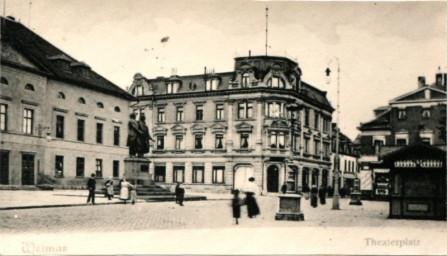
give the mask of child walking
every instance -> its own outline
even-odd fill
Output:
[[[235,190],[234,193],[234,197],[232,200],[233,217],[235,218],[236,224],[236,225],[240,224],[238,222],[239,217],[240,219],[240,214],[242,201],[240,197],[239,196],[239,190]]]

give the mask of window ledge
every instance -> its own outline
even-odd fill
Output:
[[[215,149],[210,151],[213,153],[225,153],[228,151],[225,149]]]
[[[234,149],[234,151],[241,153],[245,153],[243,152],[247,153],[252,152],[255,150],[253,149]]]
[[[172,150],[171,152],[173,153],[180,154],[186,153],[186,150]]]
[[[190,151],[193,153],[205,153],[205,150],[203,149],[195,149]]]

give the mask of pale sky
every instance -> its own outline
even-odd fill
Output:
[[[303,80],[322,90],[328,91],[328,97],[335,109],[337,103],[336,87],[336,72],[328,85],[324,72],[329,63],[332,70],[337,71],[337,57],[340,64],[340,126],[343,132],[353,139],[357,136],[359,123],[370,121],[373,117],[373,109],[386,104],[390,100],[417,88],[417,76],[425,76],[428,83],[432,83],[439,66],[444,73],[447,69],[447,2],[360,2],[234,1],[187,0],[33,0],[30,10],[30,0],[6,0],[5,16],[12,16],[50,42],[73,57],[88,64],[97,72],[124,89],[131,85],[133,75],[138,72],[149,78],[160,76],[170,76],[172,68],[176,68],[178,75],[202,74],[205,66],[219,72],[234,71],[234,57],[248,55],[249,50],[255,55],[265,55],[265,7],[269,8],[268,55],[286,56],[298,62],[303,72]],[[170,39],[164,44],[160,40],[168,35]]]

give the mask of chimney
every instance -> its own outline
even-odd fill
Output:
[[[445,73],[437,73],[436,76],[436,86],[440,87],[445,89],[447,85],[447,74]]]
[[[205,65],[204,69],[204,73],[206,76],[207,72],[207,67]]]
[[[418,79],[418,88],[422,88],[422,87],[426,86],[426,78],[423,76],[419,76]]]
[[[249,50],[249,57],[251,57],[251,50]]]

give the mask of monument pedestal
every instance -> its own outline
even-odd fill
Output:
[[[136,185],[151,185],[155,183],[152,180],[151,175],[149,171],[150,169],[150,165],[151,161],[147,158],[136,158],[126,157],[124,160],[125,168],[124,177],[133,184]]]
[[[302,196],[293,194],[289,195],[285,194],[283,195],[279,195],[279,211],[275,216],[275,220],[285,220],[300,221],[304,221],[304,214],[301,212],[300,207],[301,197]]]

